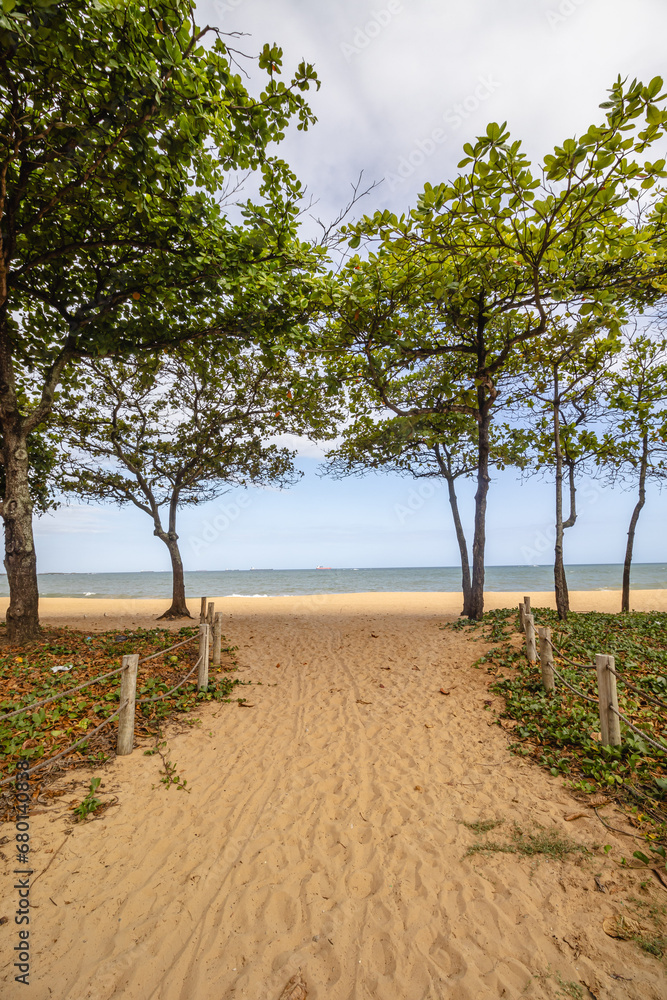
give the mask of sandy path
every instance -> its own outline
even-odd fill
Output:
[[[555,862],[501,854],[462,856],[478,838],[462,822],[505,818],[496,840],[516,822],[525,830],[550,826],[582,843],[630,844],[603,831],[595,817],[566,823],[562,817],[577,806],[559,781],[508,754],[506,733],[488,724],[486,674],[469,666],[483,648],[441,628],[434,614],[382,614],[374,607],[341,617],[307,610],[289,617],[268,612],[235,615],[228,633],[239,648],[240,677],[263,683],[244,692],[255,707],[206,706],[200,727],[169,734],[169,756],[192,789],[190,794],[159,784],[159,759],[136,751],[106,768],[104,791],[118,796],[118,806],[66,836],[61,805],[31,817],[35,871],[51,866],[34,884],[31,943],[35,953],[30,993],[17,984],[6,966],[2,997],[150,1000],[276,1000],[289,977],[301,967],[311,1000],[425,1000],[430,997],[457,1000],[563,996],[557,980],[587,983],[598,999],[658,1000],[664,996],[664,966],[629,943],[608,938],[601,928],[603,917],[622,910],[621,896],[595,893],[594,872],[608,880],[617,877],[608,859]],[[0,927],[2,961],[15,942],[11,922]],[[4,884],[1,905],[9,917],[13,891]],[[85,788],[82,782],[62,801],[81,800]]]

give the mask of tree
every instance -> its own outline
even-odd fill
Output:
[[[272,439],[285,433],[327,436],[331,431],[331,416],[322,402],[322,386],[316,370],[293,357],[271,359],[254,350],[205,352],[186,348],[149,360],[85,362],[80,366],[74,386],[60,402],[58,417],[63,446],[63,472],[60,484],[65,493],[78,495],[88,501],[132,504],[151,518],[155,535],[169,548],[173,579],[173,602],[162,618],[189,616],[186,601],[183,565],[178,543],[177,512],[184,506],[209,502],[233,486],[261,485],[282,487],[292,484],[300,475],[294,467],[295,452]]]
[[[634,80],[629,86],[618,78],[605,105],[605,123],[563,143],[544,159],[540,177],[535,177],[519,141],[511,142],[505,124],[492,123],[476,143],[463,146],[466,156],[458,168],[468,168],[449,183],[426,185],[415,209],[399,218],[386,210],[343,230],[353,249],[367,239],[380,248],[366,259],[353,260],[344,276],[348,286],[337,308],[353,339],[358,331],[375,329],[375,316],[368,292],[379,269],[385,282],[385,300],[420,302],[427,322],[409,329],[399,340],[402,318],[384,329],[385,343],[412,358],[447,355],[469,362],[472,371],[452,389],[447,405],[450,412],[466,412],[477,420],[479,445],[472,582],[471,613],[476,619],[483,614],[485,517],[489,481],[489,427],[496,396],[496,380],[508,364],[511,369],[522,346],[541,340],[564,309],[569,312],[575,329],[582,318],[604,319],[613,331],[621,326],[627,302],[650,301],[664,292],[667,269],[663,257],[667,208],[660,192],[647,207],[643,203],[651,186],[665,174],[665,160],[646,161],[647,150],[664,135],[667,119],[660,77],[646,86]]]
[[[555,506],[554,584],[557,612],[564,621],[569,613],[569,598],[564,560],[564,532],[575,525],[577,518],[577,478],[591,461],[599,455],[601,446],[594,427],[602,415],[605,380],[619,346],[617,340],[603,335],[590,340],[591,331],[581,327],[570,344],[564,347],[557,331],[529,355],[532,367],[527,367],[528,379],[526,389],[528,409],[534,416],[532,427],[522,435],[528,448],[532,447],[532,466],[536,471],[548,470],[554,474]],[[569,496],[569,516],[564,520],[563,488],[565,479]],[[535,414],[536,403],[542,404]]]
[[[625,348],[619,364],[611,374],[606,400],[609,429],[602,438],[597,454],[598,464],[607,470],[612,480],[623,480],[637,489],[637,498],[630,520],[624,562],[622,585],[622,612],[630,611],[630,581],[635,535],[640,515],[646,501],[646,485],[651,480],[663,483],[667,476],[667,341],[634,330],[626,335]]]
[[[196,27],[188,0],[158,0],[150,5],[134,0],[17,0],[4,4],[0,16],[0,430],[3,445],[5,562],[11,592],[6,631],[14,642],[32,638],[38,627],[38,597],[27,440],[48,419],[62,374],[82,358],[123,357],[202,336],[251,338],[295,337],[295,313],[302,316],[308,297],[289,278],[300,269],[309,274],[318,259],[294,240],[300,186],[285,163],[266,152],[293,117],[303,129],[314,120],[303,94],[317,80],[312,67],[302,62],[290,83],[280,82],[282,52],[266,44],[258,61],[267,78],[262,94],[254,98],[244,86],[232,53],[216,29]],[[243,224],[230,224],[219,199],[233,196],[238,170],[262,172],[258,204],[245,204]],[[34,392],[23,406],[18,388],[25,371],[31,372]]]
[[[470,558],[456,490],[456,480],[476,473],[479,452],[478,423],[468,414],[450,412],[445,404],[454,373],[444,357],[432,358],[424,362],[407,362],[404,356],[388,349],[374,351],[367,342],[363,352],[355,353],[346,378],[351,382],[350,403],[353,421],[344,431],[341,444],[329,453],[329,473],[338,478],[349,475],[362,474],[372,469],[385,469],[418,478],[445,479],[461,563],[463,602],[462,614],[469,615],[471,608]],[[506,427],[498,431],[490,430],[491,453],[490,462],[500,468],[510,463],[522,464],[522,457],[512,445],[513,433]]]
[[[478,438],[476,423],[468,417],[456,414],[410,417],[360,418],[344,431],[342,443],[328,454],[330,474],[336,478],[365,473],[373,469],[383,469],[419,479],[427,478],[445,481],[461,564],[463,603],[462,615],[470,616],[471,588],[470,557],[457,494],[457,481],[475,474],[477,466]],[[492,464],[503,469],[510,461],[511,444],[508,438],[492,432]],[[513,461],[520,465],[521,457],[515,453]]]

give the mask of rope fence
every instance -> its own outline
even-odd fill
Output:
[[[580,691],[567,681],[563,675],[554,667],[552,667],[554,675],[567,687],[575,694],[579,697],[593,704],[598,704],[597,700],[587,695]]]
[[[33,711],[37,708],[50,704],[79,691],[86,687],[104,680],[121,672],[125,668],[121,667],[107,673],[87,681],[73,688],[59,694],[55,696],[31,703],[13,712],[0,716],[0,723],[9,719],[29,711]]]
[[[163,695],[138,700],[135,704],[148,704],[164,700],[170,695],[182,687],[198,668],[201,662],[201,656],[197,661],[194,666],[182,681]]]
[[[121,667],[97,676],[54,696],[31,703],[0,717],[0,723],[52,703],[121,673],[120,707],[99,725],[56,755],[41,761],[26,771],[22,771],[22,776],[27,776],[59,760],[93,737],[117,718],[118,728],[116,756],[130,755],[134,747],[135,712],[136,706],[163,701],[186,684],[197,670],[197,692],[208,688],[209,656],[213,665],[219,665],[221,661],[222,624],[223,614],[214,610],[214,604],[202,597],[199,630],[197,634],[141,659],[138,654],[128,654],[123,656]],[[199,639],[199,651],[197,660],[186,676],[176,685],[164,694],[137,700],[136,695],[138,666]],[[15,774],[0,782],[0,788],[15,780]]]
[[[169,652],[193,641],[197,636],[192,636],[184,640],[165,649],[140,659],[139,660],[139,665],[164,655]]]
[[[662,744],[653,739],[635,725],[618,707],[617,680],[637,694],[660,707],[667,708],[667,703],[625,680],[615,669],[615,657],[608,654],[596,654],[594,665],[578,664],[553,645],[550,628],[540,627],[539,632],[539,660],[544,688],[549,694],[554,692],[556,678],[578,697],[599,707],[601,744],[606,745],[620,746],[622,742],[620,727],[620,719],[648,744],[662,753],[667,755],[667,742]],[[598,699],[588,696],[569,682],[554,665],[554,653],[576,669],[593,669],[597,670]],[[525,635],[526,656],[530,662],[538,662],[534,617],[530,611],[530,597],[524,597],[524,601],[519,604],[519,628]]]
[[[112,721],[119,716],[124,706],[121,706],[113,715],[108,718],[92,731],[62,751],[54,757],[41,761],[33,767],[21,773],[24,775],[29,775],[49,764],[53,763],[66,755],[83,743],[87,741]],[[0,783],[0,788],[14,780],[13,776]]]
[[[610,706],[610,710],[616,714],[621,719],[646,742],[660,751],[667,754],[667,747],[658,743],[651,738],[644,732],[637,727],[620,711]]]
[[[0,723],[28,711],[33,711],[37,708],[50,704],[79,691],[90,685],[101,682],[121,672],[125,667],[121,667],[86,681],[75,687],[62,692],[55,696],[31,703],[13,712],[0,716]],[[193,641],[197,636],[191,636],[185,640],[141,659],[137,662],[141,664],[164,655],[173,650]]]
[[[610,670],[618,680],[625,684],[625,686],[634,692],[639,694],[644,698],[660,707],[667,708],[667,702],[646,692],[632,684],[624,678],[619,675],[613,670],[610,667]]]

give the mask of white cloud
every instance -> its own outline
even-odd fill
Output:
[[[62,507],[53,512],[39,517],[35,523],[35,535],[39,536],[59,534],[109,534],[117,529],[121,512],[113,508],[104,508],[81,505]]]
[[[329,218],[348,200],[349,184],[363,168],[368,179],[381,179],[441,123],[444,113],[473,94],[480,78],[491,77],[500,84],[447,138],[403,186],[390,190],[386,182],[365,201],[363,211],[387,207],[401,211],[414,202],[425,181],[443,181],[455,172],[462,144],[484,130],[488,120],[507,120],[515,138],[523,139],[528,152],[539,159],[557,143],[601,118],[599,106],[618,74],[649,79],[665,70],[664,39],[667,29],[667,7],[662,0],[509,0],[455,0],[403,0],[400,13],[394,15],[357,55],[348,59],[341,48],[388,6],[388,0],[345,0],[331,5],[307,0],[222,0],[222,7],[209,0],[198,3],[198,21],[250,34],[234,44],[255,53],[265,41],[276,42],[285,49],[285,75],[303,58],[313,62],[323,84],[319,93],[310,92],[309,100],[319,122],[306,134],[291,129],[280,150],[320,202],[317,211]]]
[[[271,442],[281,447],[286,447],[291,450],[295,450],[298,457],[309,458],[323,459],[328,448],[332,447],[334,442],[319,443],[298,435],[286,433],[271,438]]]

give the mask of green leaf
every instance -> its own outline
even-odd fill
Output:
[[[663,86],[663,80],[661,76],[657,76],[652,79],[648,85],[647,90],[648,96],[651,98],[655,98],[660,92]]]

